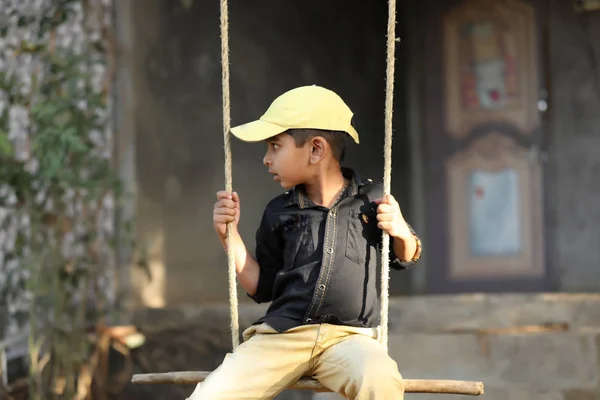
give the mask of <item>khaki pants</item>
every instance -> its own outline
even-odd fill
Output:
[[[299,326],[280,334],[267,324],[249,327],[243,334],[244,342],[231,353],[226,356],[222,364],[202,383],[198,385],[188,400],[263,399],[271,399],[303,376],[311,376],[319,381],[326,387],[352,400],[402,400],[404,396],[403,382],[395,361],[390,358],[377,339],[377,329],[357,328],[327,324]]]

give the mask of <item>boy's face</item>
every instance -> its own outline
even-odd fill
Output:
[[[309,166],[310,144],[308,142],[303,146],[298,148],[293,137],[288,134],[284,133],[266,140],[267,146],[267,151],[263,159],[263,163],[268,167],[269,173],[274,174],[274,180],[280,183],[283,188],[288,189],[305,182]]]

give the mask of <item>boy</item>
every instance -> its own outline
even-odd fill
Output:
[[[379,309],[377,264],[383,230],[391,235],[390,266],[395,269],[409,268],[421,257],[420,241],[410,226],[404,220],[398,204],[392,196],[383,196],[382,185],[360,178],[350,169],[341,167],[346,136],[359,143],[358,134],[351,124],[352,112],[338,95],[322,87],[306,86],[291,90],[278,97],[259,120],[231,129],[234,135],[245,142],[266,141],[268,146],[263,161],[268,170],[287,192],[273,199],[266,207],[256,235],[256,259],[248,252],[237,230],[240,214],[240,199],[236,193],[218,192],[214,212],[214,226],[225,250],[230,246],[234,248],[238,281],[249,296],[258,303],[271,302],[266,314],[243,333],[244,340],[204,382],[196,388],[190,399],[267,399],[275,396],[303,376],[312,376],[328,388],[350,399],[398,400],[403,398],[403,383],[396,364],[378,342]],[[226,223],[233,223],[233,233],[229,243],[226,238]]]

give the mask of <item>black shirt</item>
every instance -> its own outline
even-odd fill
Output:
[[[325,323],[362,327],[374,327],[380,324],[379,288],[380,282],[380,256],[382,232],[377,226],[377,206],[374,201],[383,196],[383,185],[359,178],[351,169],[343,168],[344,177],[348,180],[348,184],[336,203],[330,209],[315,204],[308,199],[301,185],[273,199],[266,207],[256,235],[256,258],[260,267],[260,274],[256,293],[251,297],[258,303],[271,302],[265,316],[255,323],[266,322],[279,332],[304,324]],[[390,269],[405,269],[415,264],[416,260],[405,262],[397,259],[390,239]]]

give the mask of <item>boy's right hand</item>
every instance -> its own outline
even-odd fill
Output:
[[[238,195],[235,191],[231,194],[225,191],[219,191],[217,194],[217,201],[214,206],[213,217],[213,223],[214,227],[221,239],[226,239],[227,223],[233,223],[233,228],[237,230],[240,214],[240,203]]]

